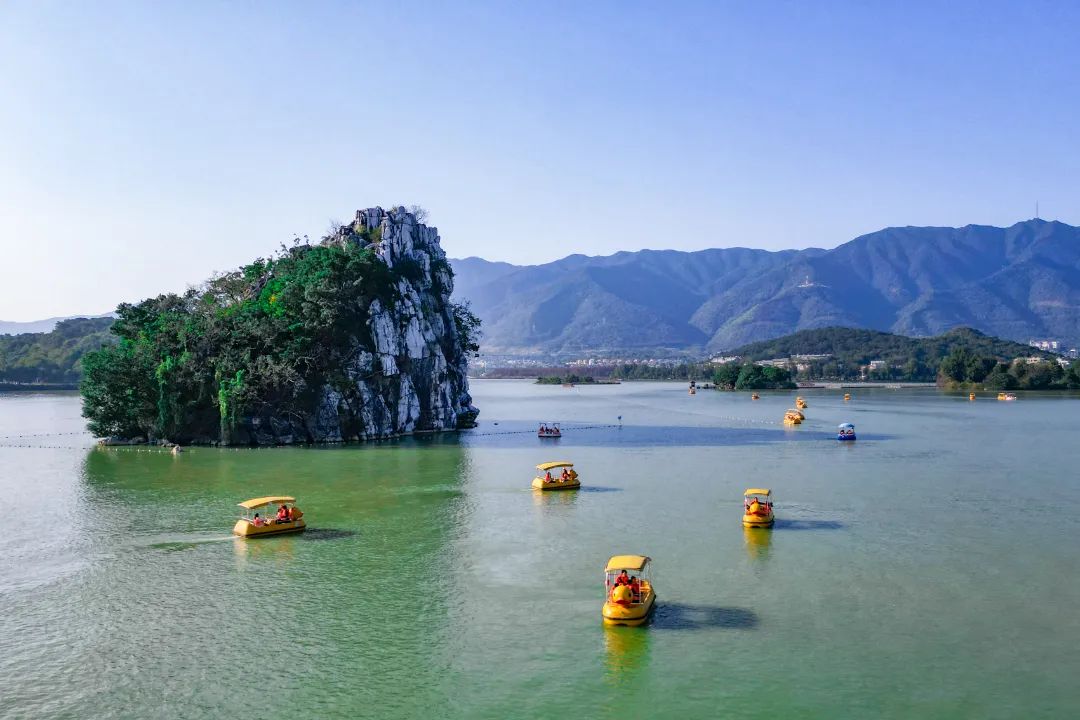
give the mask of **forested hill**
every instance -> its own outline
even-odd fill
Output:
[[[1003,228],[986,226],[889,228],[858,237],[831,250],[770,251],[730,247],[691,252],[645,250],[598,257],[574,255],[539,266],[515,266],[472,258],[454,261],[459,299],[469,300],[485,326],[484,351],[492,353],[553,355],[635,351],[641,353],[663,348],[717,352],[802,330],[837,326],[858,327],[913,336],[932,336],[963,325],[985,333],[1022,342],[1035,338],[1054,338],[1077,347],[1080,336],[1080,227],[1034,219]],[[737,244],[741,238],[717,238],[717,243]]]
[[[1080,389],[1080,360],[1064,368],[1057,357],[1029,346],[988,336],[968,328],[960,328],[935,337],[914,338],[872,331],[846,328],[827,328],[797,333],[770,341],[749,344],[734,351],[745,362],[786,359],[782,366],[795,371],[798,381],[902,381],[935,382],[946,387],[965,387],[1003,390],[1016,389]]]
[[[82,376],[81,359],[85,353],[115,341],[109,330],[115,320],[110,317],[96,318],[73,318],[59,321],[51,332],[0,335],[0,382],[28,384],[77,384]]]
[[[748,344],[729,352],[746,360],[757,361],[804,355],[829,355],[836,361],[850,365],[865,365],[875,360],[880,360],[891,366],[901,366],[913,359],[933,367],[955,350],[963,350],[981,357],[993,357],[1002,362],[1010,361],[1018,357],[1052,357],[1048,354],[1027,345],[986,335],[970,328],[958,328],[934,337],[917,338],[870,330],[838,327],[801,331],[775,339]]]

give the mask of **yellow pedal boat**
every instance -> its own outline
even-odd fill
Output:
[[[576,489],[581,487],[577,472],[573,468],[573,463],[566,461],[555,461],[537,465],[538,475],[532,482],[532,488],[543,491]],[[551,471],[560,468],[565,468],[564,474],[553,475]]]
[[[797,397],[795,402],[797,409],[804,409],[808,407],[808,405],[802,397]]]
[[[655,607],[656,597],[652,582],[649,557],[638,555],[617,555],[610,558],[605,569],[605,589],[606,597],[602,612],[604,625],[616,625],[637,626],[646,622]]]
[[[785,425],[796,425],[801,424],[805,417],[801,411],[797,409],[788,409],[785,413],[784,419],[783,421]]]
[[[770,527],[774,524],[773,505],[770,489],[751,488],[744,491],[744,513],[742,522],[745,527]]]
[[[267,496],[247,500],[239,504],[243,511],[233,528],[233,534],[245,538],[259,537],[304,531],[306,527],[303,514],[295,504],[295,498],[290,496]],[[279,520],[268,511],[258,512],[265,508],[287,505],[289,519]]]

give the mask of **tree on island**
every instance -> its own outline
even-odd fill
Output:
[[[787,369],[773,366],[764,366],[751,363],[742,364],[736,363],[725,363],[714,369],[713,380],[717,388],[733,390],[786,389],[791,389],[797,387],[791,378],[791,374]]]

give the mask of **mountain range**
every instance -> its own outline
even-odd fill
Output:
[[[33,321],[6,321],[0,320],[0,335],[15,335],[33,333],[45,333],[52,332],[59,323],[69,320],[89,317],[94,318],[112,317],[115,313],[106,313],[101,315],[56,317]]]
[[[802,330],[838,326],[873,329],[913,336],[937,335],[960,325],[1021,342],[1034,338],[1055,338],[1074,348],[1080,341],[1080,227],[1034,219],[1003,228],[989,226],[889,228],[858,237],[831,250],[815,249],[771,251],[735,247],[697,251],[647,250],[596,257],[574,255],[543,265],[521,266],[472,258],[453,260],[456,298],[468,300],[483,322],[484,352],[528,355],[647,352],[661,349],[716,352]]]

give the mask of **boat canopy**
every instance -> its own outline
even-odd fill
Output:
[[[651,559],[647,556],[633,555],[618,555],[610,558],[604,572],[610,572],[618,570],[628,570],[641,571]]]
[[[568,461],[556,461],[539,464],[535,467],[542,472],[561,467],[573,467],[573,463]]]
[[[747,497],[755,495],[760,495],[771,496],[771,489],[751,488],[744,491],[744,496]]]
[[[854,429],[854,425],[851,423],[843,423],[838,426],[840,430],[841,429]]]
[[[269,505],[295,503],[295,498],[290,496],[266,496],[247,500],[238,504],[241,507],[248,509],[253,509]]]

